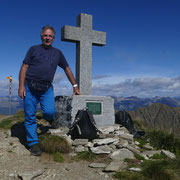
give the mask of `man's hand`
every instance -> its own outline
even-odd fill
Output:
[[[18,94],[20,98],[24,99],[26,95],[26,91],[24,86],[22,87],[20,87],[18,91]]]
[[[79,91],[78,87],[73,87],[73,95],[80,95],[80,89]]]
[[[26,75],[26,72],[29,66],[30,65],[24,64],[22,64],[19,75],[19,87],[18,94],[20,98],[24,99],[26,95],[26,92],[24,84]]]

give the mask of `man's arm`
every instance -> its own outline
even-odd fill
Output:
[[[75,79],[70,68],[68,67],[70,66],[67,66],[64,71],[65,71],[66,75],[73,86],[74,84],[75,86],[76,82]],[[80,92],[77,86],[75,87],[73,87],[73,95],[80,95]]]
[[[26,95],[25,86],[24,85],[26,74],[27,68],[28,70],[29,65],[23,63],[20,70],[19,77],[19,87],[18,94],[20,98],[24,99],[24,98]]]

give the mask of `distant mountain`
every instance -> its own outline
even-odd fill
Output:
[[[175,98],[169,97],[163,97],[145,98],[140,98],[133,96],[124,98],[120,97],[112,97],[114,100],[114,105],[115,109],[120,110],[135,110],[141,107],[147,107],[153,104],[158,103],[164,104],[168,105],[172,107],[180,107],[180,97],[173,97]],[[23,100],[21,99],[17,96],[13,96],[11,100],[11,114],[14,114],[18,111],[22,109],[23,109]],[[9,107],[9,97],[7,96],[0,96],[0,114],[3,114],[8,115]]]
[[[180,136],[180,108],[178,107],[171,107],[167,105],[159,103],[156,103],[152,105],[147,107],[141,108],[139,108],[134,111],[128,111],[134,121],[137,121],[149,129],[159,129],[164,130],[168,132],[172,132],[177,135]]]
[[[23,100],[22,100],[17,96],[13,96],[11,100],[11,103],[9,103],[9,97],[7,96],[3,96],[5,97],[0,97],[0,114],[8,115],[9,113],[9,106],[11,107],[10,110],[10,114],[12,115],[16,113],[18,111],[22,109],[23,109]]]
[[[111,97],[114,99],[114,103],[115,109],[120,110],[136,110],[138,108],[143,107],[147,107],[153,104],[158,103],[164,104],[168,105],[172,107],[180,107],[180,97],[163,97],[145,98],[140,98],[133,96],[124,98],[116,97]]]

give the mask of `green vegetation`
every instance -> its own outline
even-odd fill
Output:
[[[59,137],[59,136],[44,134],[46,135],[40,135],[39,137],[39,141],[42,151],[53,154],[54,153],[59,152],[63,153],[67,153],[71,152],[71,147],[67,141],[62,137]]]
[[[0,122],[0,128],[7,129],[11,129],[13,125],[18,124],[16,123],[20,123],[24,121],[24,111],[21,111],[17,112],[14,116],[4,119]]]
[[[80,161],[81,160],[92,161],[96,159],[97,159],[97,155],[89,151],[83,151],[85,152],[80,152],[76,155],[78,156],[72,157],[72,160]]]
[[[144,160],[146,159],[142,156],[136,153],[134,153],[135,158],[139,160]]]
[[[138,172],[122,171],[116,172],[113,176],[118,179],[129,180],[171,180],[180,179],[180,158],[176,158],[178,159],[166,159],[153,161],[151,160],[146,160],[142,163],[140,167],[142,170],[142,172]],[[131,164],[127,166],[130,167],[138,167]]]
[[[167,157],[163,154],[159,154],[158,153],[154,154],[151,158],[152,159],[166,159]]]
[[[135,128],[139,130],[143,130],[146,131],[147,124],[145,123],[144,119],[139,118],[133,121],[134,125]]]
[[[150,143],[152,146],[158,149],[163,149],[168,150],[175,153],[175,154],[180,155],[180,139],[175,137],[173,133],[169,134],[166,132],[158,130],[154,130],[150,132],[148,132],[147,136],[149,137]]]
[[[0,128],[6,129],[10,129],[12,126],[12,120],[8,119],[5,119],[1,121],[0,124]]]
[[[145,143],[146,145],[146,142],[150,142],[150,144],[154,147],[158,149],[165,149],[175,153],[177,158],[178,159],[170,159],[165,156],[166,155],[160,154],[155,154],[150,158],[154,160],[145,160],[141,159],[140,155],[135,154],[136,159],[141,160],[143,160],[143,162],[138,164],[133,163],[133,160],[127,159],[123,160],[128,164],[127,168],[134,167],[140,167],[142,170],[142,172],[137,172],[123,171],[117,172],[114,174],[114,178],[126,180],[171,180],[180,179],[180,139],[176,138],[173,134],[169,134],[166,132],[158,130],[155,130],[151,131],[146,131],[147,133],[145,136],[140,139],[135,139],[140,143],[139,147],[142,148]]]
[[[140,138],[142,139],[134,139],[141,144],[138,145],[138,148],[139,146],[142,150],[143,145],[147,144],[146,143],[146,141],[145,137]]]
[[[58,153],[55,153],[54,158],[55,163],[56,162],[60,162],[60,163],[64,162],[64,158],[62,154],[60,152],[56,152]]]
[[[22,110],[20,111],[18,111],[13,117],[12,116],[13,120],[20,121],[20,122],[24,121],[24,117],[26,117],[24,115],[24,111]]]
[[[142,172],[143,176],[150,179],[159,180],[173,180],[173,175],[169,173],[167,168],[169,163],[168,162],[168,161],[163,160],[161,161],[146,161],[142,164],[143,168]]]
[[[126,158],[125,157],[124,162],[131,163],[132,161],[132,159]]]
[[[112,176],[115,178],[121,180],[145,180],[142,174],[134,172],[117,172]]]

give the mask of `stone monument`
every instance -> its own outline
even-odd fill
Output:
[[[113,125],[115,120],[114,113],[114,101],[111,97],[99,96],[91,96],[92,82],[92,45],[102,46],[106,44],[106,32],[96,31],[92,29],[92,16],[87,14],[82,14],[82,13],[77,16],[77,27],[69,26],[66,25],[62,27],[61,33],[61,37],[62,41],[75,42],[76,44],[76,79],[81,95],[77,95],[72,97],[66,97],[58,96],[55,98],[55,102],[57,113],[57,122],[62,122],[58,125],[63,126],[70,126],[74,119],[76,114],[79,109],[87,108],[92,113],[97,124],[99,126]]]

